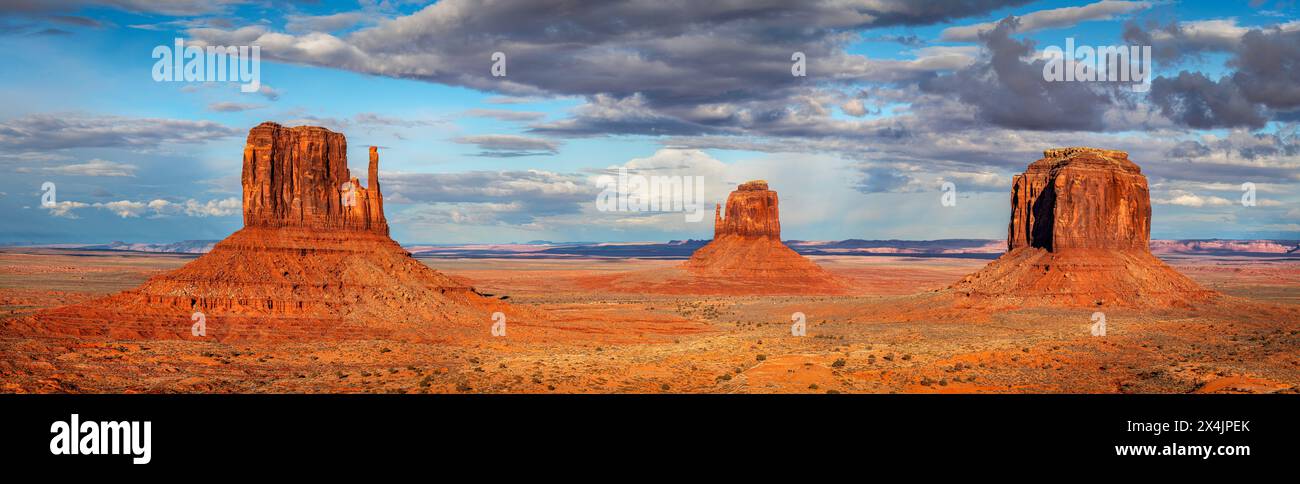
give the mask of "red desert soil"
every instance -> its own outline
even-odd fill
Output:
[[[550,315],[548,339],[515,337],[538,322],[510,318],[506,336],[398,341],[377,339],[248,341],[138,340],[31,336],[0,331],[0,391],[19,392],[729,392],[1296,392],[1300,380],[1300,261],[1197,257],[1173,259],[1172,264],[1204,286],[1248,300],[1254,309],[1106,309],[1108,332],[1104,338],[1090,335],[1092,309],[1048,308],[1012,310],[980,318],[891,322],[879,316],[916,295],[898,295],[897,287],[931,292],[985,264],[983,260],[840,256],[815,258],[829,271],[864,289],[852,296],[690,296],[610,292],[580,283],[597,274],[647,271],[678,265],[680,261],[579,259],[554,260],[434,259],[422,261],[457,279],[474,280],[477,290]],[[24,274],[0,273],[0,298],[23,290],[31,299],[23,305],[0,305],[0,318],[13,318],[59,304],[59,293],[91,298],[127,288],[163,270],[179,267],[192,257],[137,253],[126,254],[42,249],[1,249],[0,267],[18,263],[30,268]],[[806,337],[791,336],[791,313],[805,312],[808,328]],[[67,265],[86,269],[81,273],[60,272]],[[431,336],[445,332],[440,326],[428,324]],[[893,281],[889,291],[873,291],[885,281]],[[491,322],[484,321],[478,331],[488,336]],[[188,317],[176,317],[176,323],[188,329]]]
[[[246,227],[202,257],[47,249],[0,248],[0,392],[185,392],[601,393],[1096,392],[1103,393],[1298,392],[1300,377],[1300,261],[1287,259],[1172,257],[1173,269],[1156,259],[1124,259],[1141,248],[1077,247],[1082,264],[1066,265],[1069,274],[1132,274],[1133,287],[1166,298],[1184,298],[1187,304],[1125,304],[1126,288],[1097,305],[1091,287],[1072,276],[1045,286],[1027,275],[1043,269],[1014,252],[988,266],[1009,268],[1011,287],[1034,289],[1011,299],[993,292],[965,308],[954,304],[952,282],[986,264],[984,260],[894,257],[799,257],[846,289],[840,294],[744,294],[764,288],[703,286],[703,294],[674,294],[650,289],[690,270],[681,261],[588,259],[414,259],[388,238],[378,186],[357,189],[357,205],[335,204],[339,184],[350,182],[343,163],[309,177],[329,184],[296,183],[324,193],[323,198],[295,196],[245,169]],[[342,152],[327,133],[307,141],[270,140],[324,161]],[[196,308],[210,313],[207,337],[192,337],[190,315]],[[775,234],[775,193],[770,218],[727,217]],[[506,313],[505,336],[491,336],[494,310]],[[1151,281],[1169,281],[1181,271],[1191,278],[1164,292]],[[1093,312],[1105,311],[1106,335],[1093,336]],[[254,168],[260,167],[262,138],[249,135]],[[798,312],[806,323],[806,336],[791,334]],[[1201,299],[1205,287],[1227,295]],[[1038,304],[1063,294],[1062,304]],[[1130,224],[1145,223],[1139,208]],[[809,265],[785,274],[808,275]]]

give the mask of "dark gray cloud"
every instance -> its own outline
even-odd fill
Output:
[[[1276,116],[1283,120],[1292,118],[1295,109],[1300,107],[1300,30],[1272,28],[1250,30],[1238,36],[1239,42],[1232,46],[1232,56],[1226,64],[1237,70],[1215,81],[1198,72],[1181,71],[1176,77],[1159,77],[1152,82],[1150,101],[1167,117],[1182,125],[1200,129],[1231,127],[1261,128]]]
[[[1247,99],[1275,110],[1289,110],[1300,106],[1300,30],[1287,31],[1275,30],[1252,30],[1244,35],[1234,58],[1227,64],[1237,69],[1232,78]]]
[[[1010,17],[999,22],[996,28],[979,35],[989,54],[987,58],[949,75],[942,75],[920,82],[922,90],[931,94],[955,95],[964,103],[974,107],[980,119],[1001,127],[1029,130],[1105,130],[1105,112],[1116,103],[1112,94],[1096,87],[1095,83],[1073,82],[1050,82],[1044,79],[1044,60],[1024,61],[1035,53],[1033,40],[1018,41],[1009,37],[1020,21]]]
[[[1154,60],[1163,63],[1175,63],[1190,59],[1200,58],[1203,54],[1213,52],[1229,52],[1234,50],[1248,29],[1237,25],[1235,20],[1229,19],[1183,22],[1171,21],[1163,25],[1153,21],[1142,22],[1130,21],[1125,23],[1122,34],[1123,39],[1129,44],[1151,46]]]
[[[67,114],[32,114],[0,122],[0,146],[19,151],[30,150],[55,150],[77,148],[123,147],[128,148],[152,148],[171,143],[203,143],[240,134],[236,130],[215,122],[154,118],[135,118],[120,116],[89,115],[71,113]]]
[[[928,1],[887,0],[863,3],[870,6],[860,8],[875,15],[875,19],[869,26],[909,25],[913,26],[934,24],[986,13],[1001,8],[1026,4],[1030,0],[1011,0],[1007,1],[991,0],[950,0]]]
[[[1149,100],[1167,117],[1182,125],[1200,129],[1210,129],[1222,127],[1244,127],[1258,128],[1263,127],[1267,120],[1265,111],[1260,105],[1249,101],[1235,82],[1227,77],[1215,81],[1198,72],[1181,71],[1175,78],[1157,77],[1152,83]]]
[[[244,3],[250,3],[250,0],[6,0],[0,3],[0,14],[41,14],[55,12],[69,12],[88,7],[108,7],[132,12],[176,16],[186,16],[222,13],[228,10],[231,6]]]
[[[1186,140],[1178,142],[1167,152],[1170,157],[1175,158],[1194,158],[1203,157],[1208,155],[1212,152],[1209,147],[1202,143],[1194,140]]]
[[[342,36],[316,31],[297,34],[274,32],[259,24],[234,29],[196,28],[187,32],[198,41],[221,45],[260,44],[264,58],[466,87],[511,96],[583,96],[593,105],[608,99],[623,101],[635,98],[646,107],[639,119],[623,116],[606,125],[609,133],[673,134],[710,133],[748,118],[774,117],[781,103],[826,83],[850,84],[860,80],[902,82],[964,63],[960,55],[937,56],[923,61],[874,61],[844,52],[844,47],[858,38],[854,30],[894,25],[926,25],[985,13],[1006,6],[1024,4],[1025,0],[960,0],[945,1],[881,0],[846,2],[836,0],[666,3],[656,0],[635,0],[583,3],[555,0],[482,3],[458,0],[444,0],[406,16],[395,17]],[[535,127],[537,133],[582,137],[593,130],[591,124],[579,120]],[[791,77],[791,56],[796,50],[806,55],[809,77]],[[494,78],[490,72],[493,52],[506,54],[507,76]],[[732,113],[695,109],[707,105],[732,105]]]
[[[1096,20],[1107,20],[1120,15],[1149,8],[1154,4],[1143,1],[1127,1],[1106,0],[1080,6],[1073,6],[1037,11],[1017,16],[1019,22],[1016,27],[1016,32],[1023,33],[1046,29],[1070,27],[1085,21]],[[978,24],[950,27],[941,32],[940,39],[944,41],[980,41],[980,34],[990,31],[997,27],[997,21]]]

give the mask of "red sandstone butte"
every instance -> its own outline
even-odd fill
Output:
[[[726,203],[727,210],[726,217],[722,217],[720,205],[715,208],[715,240],[728,236],[763,238],[780,241],[779,203],[777,193],[769,189],[766,181],[758,180],[741,184],[737,189],[729,194]]]
[[[1078,147],[1046,150],[1042,159],[1030,164],[1026,172],[1014,177],[1011,200],[1013,210],[1008,235],[1008,250],[1028,246],[1052,249],[1085,248],[1099,249],[1148,250],[1151,208],[1146,178],[1125,152]]]
[[[368,178],[369,188],[361,186],[358,179],[349,175],[346,154],[347,145],[344,135],[319,127],[302,126],[290,129],[268,121],[250,130],[244,153],[242,178],[245,227],[299,227],[363,231],[388,235],[388,226],[382,208],[382,196],[378,184],[378,155],[376,147],[370,147]]]
[[[950,288],[974,299],[997,299],[1008,304],[1147,307],[1189,304],[1215,296],[1152,255],[1149,249],[1151,209],[1147,180],[1125,152],[1084,147],[1045,150],[1043,158],[1030,164],[1024,174],[1015,176],[1011,196],[1012,213],[1008,229],[1008,252],[980,271],[970,275]]]
[[[784,245],[780,240],[779,203],[777,193],[769,189],[766,181],[756,180],[742,184],[727,197],[724,217],[721,205],[715,209],[714,240],[694,252],[684,267],[695,277],[728,279],[747,283],[757,289],[770,288],[786,288],[801,292],[811,291],[836,292],[842,289],[834,277],[816,264]]]
[[[371,146],[367,188],[348,173],[345,136],[323,128],[304,126],[289,128],[268,122],[251,129],[244,152],[242,178],[244,227],[215,245],[212,251],[176,270],[153,277],[139,287],[98,300],[37,313],[30,322],[33,332],[132,339],[193,339],[191,314],[201,311],[206,318],[206,340],[343,338],[427,340],[445,337],[452,331],[487,334],[492,312],[513,310],[505,302],[479,295],[473,288],[423,265],[390,238],[378,181],[378,152]]]

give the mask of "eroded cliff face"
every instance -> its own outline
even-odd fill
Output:
[[[347,144],[344,135],[319,127],[304,126],[287,128],[275,123],[266,122],[250,130],[244,153],[242,178],[245,227],[299,227],[330,230],[354,230],[388,234],[388,226],[382,208],[382,197],[378,184],[378,156],[376,147],[370,147],[369,187],[362,187],[358,179],[350,176],[346,158]]]
[[[1073,248],[1118,249],[1146,249],[1149,243],[1151,208],[1147,182],[1139,167],[1129,160],[1126,152],[1083,147],[1046,150],[1043,158],[1030,164],[1027,170],[1014,178],[1011,197],[1012,213],[1008,234],[1008,250],[1029,246],[1052,250]]]
[[[950,287],[956,294],[968,298],[967,303],[1015,306],[1055,305],[1091,307],[1119,306],[1124,307],[1186,305],[1211,299],[1217,294],[1204,289],[1151,254],[1148,247],[1151,222],[1151,209],[1147,181],[1125,152],[1082,147],[1045,150],[1043,159],[1031,163],[1023,174],[1015,176],[1011,196],[1012,213],[1008,233],[1008,253]]]

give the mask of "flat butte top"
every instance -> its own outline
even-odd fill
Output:
[[[1043,158],[1031,163],[1026,172],[1049,171],[1067,167],[1075,167],[1101,169],[1114,169],[1135,174],[1141,174],[1140,167],[1128,159],[1128,153],[1124,151],[1087,147],[1066,147],[1044,150]]]

